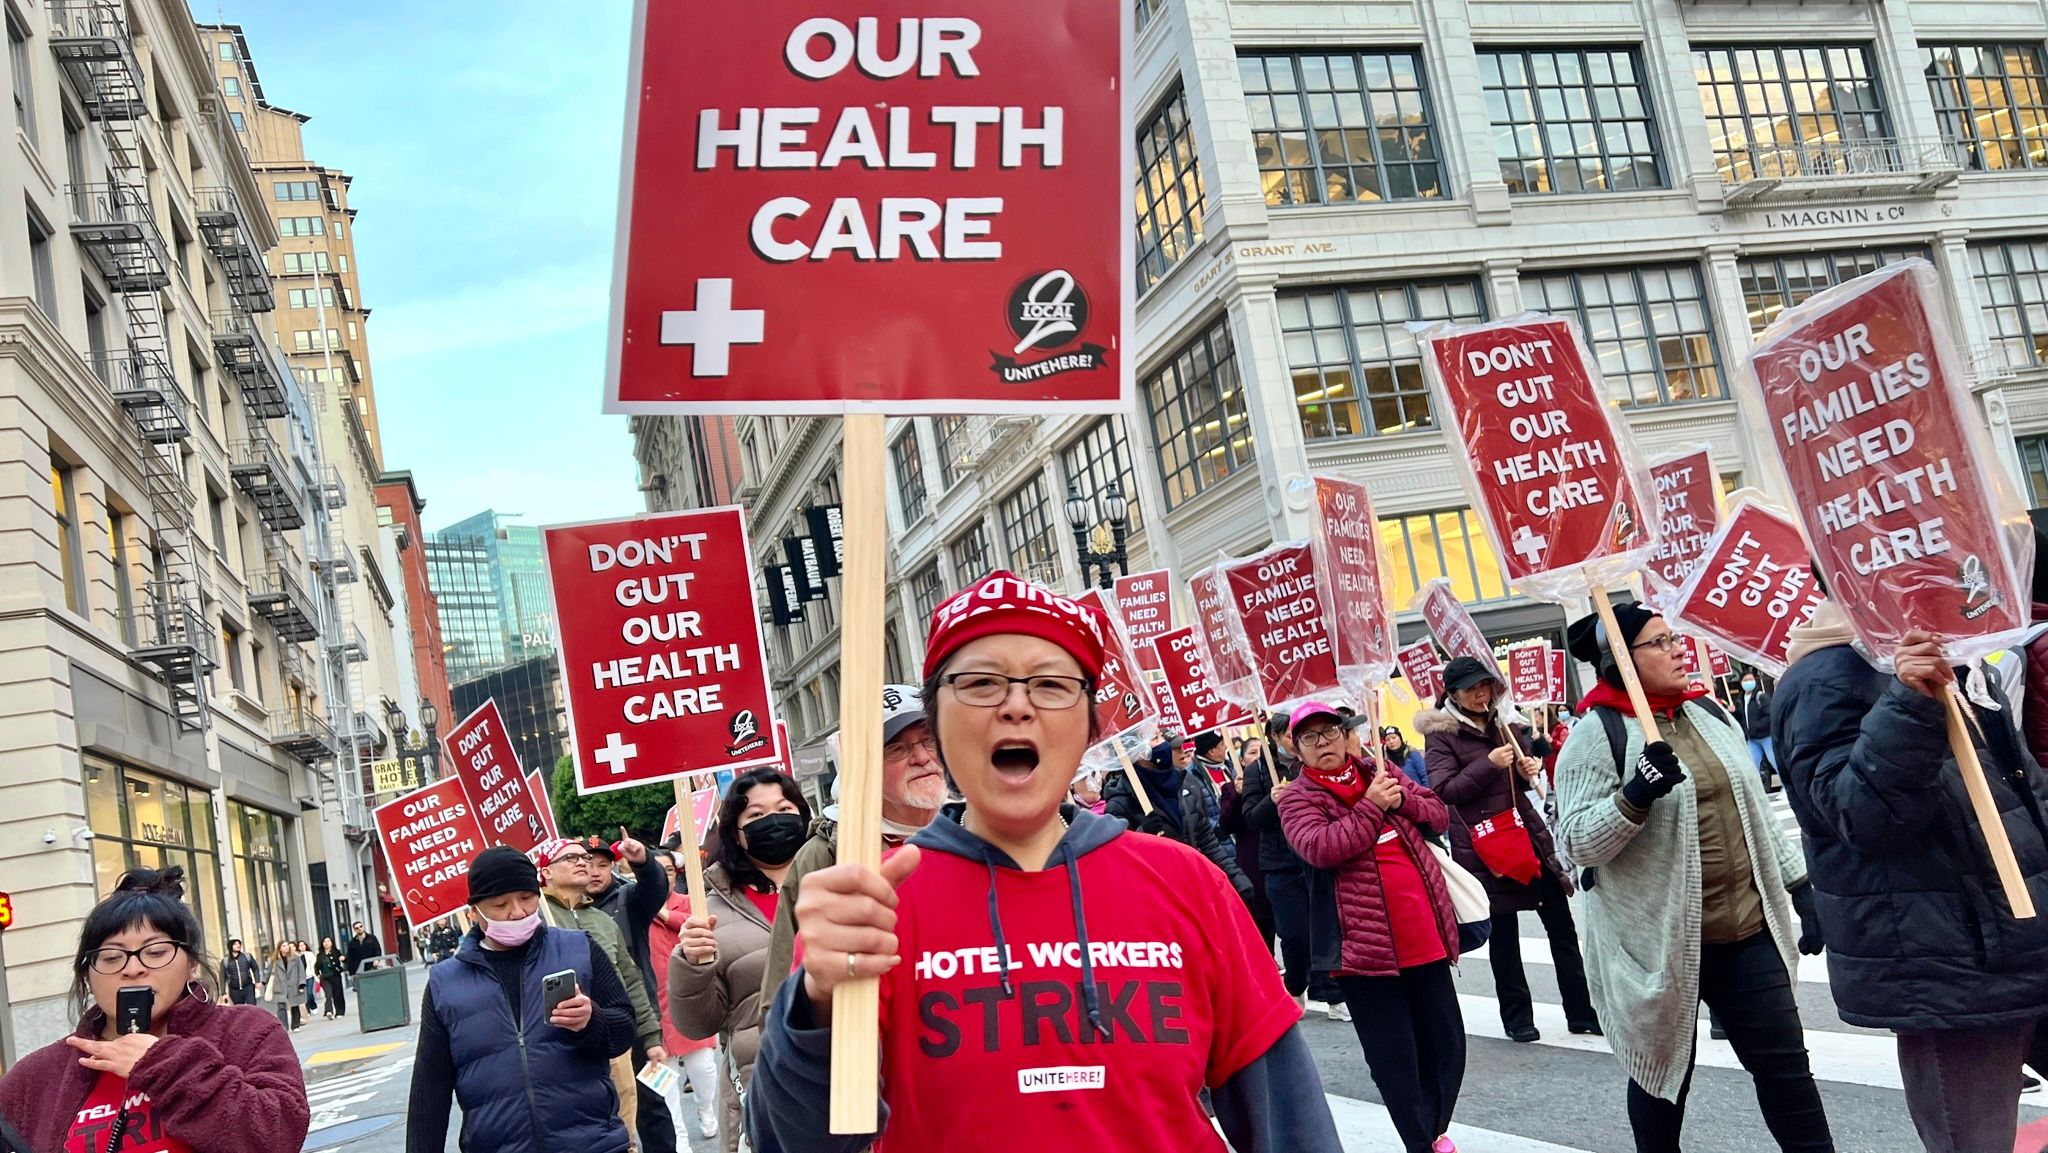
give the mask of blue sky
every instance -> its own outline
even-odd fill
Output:
[[[582,0],[573,4],[494,0],[487,4],[365,0],[346,6],[308,5],[302,0],[195,1],[195,20],[242,24],[268,99],[312,118],[304,128],[310,157],[351,174],[362,299],[373,311],[368,330],[386,467],[411,470],[428,505],[423,522],[430,532],[488,507],[539,523],[621,515],[641,508],[625,417],[600,414],[631,7],[629,0]]]

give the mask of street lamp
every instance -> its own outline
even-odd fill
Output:
[[[1100,492],[1100,518],[1096,516],[1095,502],[1081,495],[1076,485],[1071,484],[1064,505],[1068,522],[1074,534],[1083,587],[1088,586],[1090,568],[1096,569],[1099,588],[1110,589],[1116,576],[1122,575],[1126,563],[1125,536],[1128,524],[1129,505],[1116,481],[1112,480]],[[1111,547],[1106,551],[1097,550],[1090,538],[1094,529],[1105,519],[1110,529]]]
[[[387,699],[385,703],[386,713],[395,749],[401,761],[417,757],[421,765],[423,780],[430,780],[438,776],[438,755],[437,732],[438,712],[433,702],[422,699],[419,712],[425,731],[423,740],[416,744],[410,743],[408,737],[408,720],[402,708],[394,701]]]

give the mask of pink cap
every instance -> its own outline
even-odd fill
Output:
[[[1318,700],[1309,700],[1295,707],[1289,718],[1289,732],[1291,733],[1305,721],[1317,715],[1328,715],[1340,721],[1344,718],[1335,707]]]

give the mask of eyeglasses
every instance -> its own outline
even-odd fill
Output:
[[[1297,744],[1319,746],[1341,739],[1343,730],[1337,727],[1320,727],[1312,729],[1296,730],[1295,737]]]
[[[929,755],[936,755],[936,741],[929,736],[917,741],[894,741],[884,746],[883,755],[884,762],[892,764],[909,761],[915,748]],[[1041,707],[1056,707],[1041,704]],[[1007,685],[1003,691],[1007,696]],[[960,692],[956,686],[956,695]],[[1027,695],[1031,692],[1027,686]]]
[[[1631,650],[1654,647],[1661,652],[1668,652],[1680,641],[1680,637],[1674,633],[1668,632],[1654,638],[1638,642],[1629,646]]]
[[[575,853],[555,856],[550,863],[557,864],[568,864],[580,867],[587,867],[592,863],[593,857],[587,853]]]
[[[979,707],[996,707],[1008,700],[1011,685],[1024,685],[1027,698],[1032,705],[1049,710],[1062,710],[1078,705],[1089,689],[1089,682],[1084,678],[1051,674],[1026,677],[1012,677],[1001,674],[978,672],[949,673],[940,680],[952,688],[956,698],[963,704]]]
[[[92,970],[103,975],[115,975],[126,969],[129,958],[139,958],[146,969],[159,970],[170,964],[184,946],[181,942],[165,940],[152,942],[136,950],[126,950],[115,947],[101,948],[81,958],[81,964],[90,966]]]

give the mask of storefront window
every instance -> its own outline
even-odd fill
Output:
[[[206,948],[217,956],[223,951],[226,933],[218,857],[209,792],[111,762],[89,757],[85,763],[85,790],[88,823],[94,834],[92,845],[96,892],[104,897],[128,869],[182,866],[186,875],[186,898],[200,920]]]
[[[229,801],[230,844],[238,884],[239,920],[245,935],[267,950],[281,939],[299,939],[300,933],[286,844],[287,819],[238,802]]]

